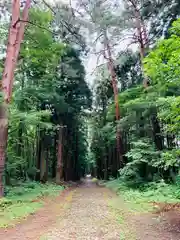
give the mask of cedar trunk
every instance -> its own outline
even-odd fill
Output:
[[[3,179],[3,175],[5,166],[5,156],[8,134],[8,124],[7,105],[10,101],[10,100],[12,93],[13,81],[14,75],[14,71],[16,66],[19,53],[20,49],[20,45],[23,38],[25,26],[25,22],[20,23],[20,0],[13,0],[12,3],[12,13],[11,20],[8,37],[8,42],[6,54],[6,59],[5,59],[3,75],[2,80],[2,92],[4,96],[4,103],[1,104],[0,109],[0,139],[1,143],[0,148],[0,197],[4,195]],[[27,0],[23,11],[23,21],[27,21],[28,15],[28,10],[30,6],[30,0]]]
[[[48,180],[48,173],[49,167],[48,165],[49,151],[48,147],[46,145],[46,137],[44,133],[43,136],[41,139],[40,157],[40,179],[41,183],[46,183]]]
[[[0,107],[0,196],[1,198],[4,194],[4,180],[3,176],[5,165],[5,156],[7,140],[8,132],[8,128],[7,111],[6,106],[5,104],[1,104]]]
[[[5,165],[5,157],[7,141],[8,129],[7,105],[9,102],[10,91],[10,87],[12,84],[13,79],[10,77],[12,77],[12,73],[14,70],[15,65],[14,60],[15,53],[16,47],[16,42],[19,26],[17,23],[20,15],[20,4],[19,0],[14,0],[12,3],[12,16],[11,21],[8,38],[8,42],[6,54],[6,59],[5,59],[3,75],[2,80],[2,91],[4,99],[4,104],[3,102],[0,106],[0,158],[0,197],[4,196],[4,191],[3,176]]]
[[[143,66],[143,61],[149,45],[149,41],[147,33],[147,30],[144,22],[141,16],[141,14],[137,2],[133,0],[129,0],[129,1],[134,9],[134,15],[136,23],[137,34],[137,38],[138,40],[140,53],[141,61],[142,72],[144,73]],[[147,88],[149,83],[147,76],[144,75],[144,77],[143,84],[145,88]]]
[[[61,179],[62,181],[63,175],[63,166],[62,151],[62,147],[63,131],[63,126],[60,126],[59,131],[58,147],[57,152],[57,162],[56,177],[56,182],[57,184],[60,183]]]
[[[21,44],[21,43],[24,37],[25,27],[27,23],[28,19],[28,15],[30,6],[31,4],[31,0],[26,0],[25,6],[23,10],[22,17],[22,21],[19,22],[15,25],[19,24],[17,25],[19,26],[16,38],[15,46],[14,59],[14,64],[13,69],[15,69],[18,60]],[[10,99],[12,95],[13,81],[14,75],[14,71],[15,70],[11,71],[11,75],[10,77],[11,79],[9,87],[9,95],[8,97],[10,101]],[[19,21],[19,18],[18,20],[15,21]]]

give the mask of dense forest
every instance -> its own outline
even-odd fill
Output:
[[[80,58],[81,52],[81,47],[70,43],[71,37],[65,41],[63,37],[62,27],[52,12],[47,6],[40,5],[33,5],[29,11],[29,23],[26,24],[26,28],[15,71],[15,77],[13,85],[13,89],[10,101],[5,101],[8,106],[8,143],[5,150],[7,154],[4,162],[2,153],[0,161],[1,165],[1,176],[3,171],[5,177],[3,181],[7,184],[14,184],[19,180],[33,180],[40,181],[44,183],[49,179],[55,179],[58,184],[62,180],[78,180],[83,174],[85,170],[87,144],[86,139],[87,131],[85,110],[91,107],[91,92],[85,80],[85,70]],[[6,25],[2,22],[1,29],[1,34],[6,42],[8,30]],[[68,10],[64,7],[60,13],[64,13]],[[2,71],[5,57],[1,61]],[[78,38],[78,32],[73,36]],[[2,139],[4,133],[0,133]]]
[[[91,146],[91,158],[96,160],[93,163],[95,167],[95,174],[98,178],[107,180],[113,177],[115,178],[120,177],[121,181],[125,181],[126,183],[137,187],[145,183],[163,180],[170,183],[175,183],[178,178],[179,170],[179,160],[180,154],[179,145],[179,120],[180,106],[179,89],[179,36],[180,22],[178,18],[177,6],[180,2],[165,1],[130,1],[121,1],[121,4],[105,1],[97,1],[93,3],[86,4],[85,10],[91,9],[91,14],[92,22],[98,30],[98,40],[101,41],[101,53],[105,59],[107,66],[100,65],[96,73],[96,80],[94,84],[94,108],[91,120],[92,137]],[[122,50],[118,51],[119,44],[122,40]],[[127,40],[127,48],[123,41]],[[124,2],[124,9],[120,8]],[[116,84],[119,92],[114,88]],[[117,114],[117,107],[120,112]]]
[[[107,0],[81,0],[67,4],[60,2],[52,4],[47,1],[15,1],[5,1],[0,5],[1,59],[1,80],[0,133],[0,196],[6,193],[6,186],[18,184],[25,181],[35,181],[43,183],[52,180],[59,184],[64,181],[76,181],[89,172],[99,179],[109,180],[113,178],[118,178],[130,185],[139,186],[145,183],[163,181],[174,184],[178,179],[180,159],[180,80],[179,76],[180,58],[180,24],[179,13],[180,1],[136,0],[111,1]],[[97,63],[89,78],[89,70],[84,59],[91,59]]]

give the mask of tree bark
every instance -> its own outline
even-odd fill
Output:
[[[110,48],[109,42],[106,31],[104,31],[104,45],[105,49],[104,54],[104,58],[108,60],[108,67],[110,72],[112,85],[113,90],[114,94],[115,108],[116,121],[119,121],[120,119],[120,111],[118,99],[118,90],[116,73],[115,71],[114,64]],[[116,130],[117,138],[116,136],[117,142],[117,154],[118,168],[122,166],[123,162],[122,153],[122,144],[121,133],[117,122],[117,132]],[[107,52],[107,57],[106,54],[106,50]]]
[[[62,181],[63,175],[63,165],[62,150],[63,133],[63,127],[64,126],[60,125],[59,132],[58,146],[57,153],[57,162],[56,177],[56,182],[57,184],[60,183],[61,179]]]
[[[1,198],[4,194],[4,189],[3,176],[5,165],[5,155],[7,142],[8,130],[8,118],[7,105],[9,102],[10,89],[10,85],[12,84],[13,79],[11,79],[12,73],[14,70],[15,65],[14,62],[14,58],[16,46],[16,40],[19,26],[16,24],[19,18],[20,14],[20,4],[19,0],[14,0],[12,4],[12,16],[11,21],[8,38],[8,42],[5,61],[3,74],[2,79],[2,91],[4,99],[4,101],[0,106],[0,159],[0,196]]]
[[[41,142],[41,147],[40,162],[40,181],[43,183],[47,182],[46,181],[46,161],[45,157],[46,159],[44,144],[44,139],[42,139]]]
[[[7,143],[8,129],[7,109],[6,105],[5,104],[1,104],[0,107],[0,196],[1,198],[4,194],[4,178],[5,162],[6,147]]]
[[[147,50],[149,46],[149,41],[147,33],[147,28],[146,30],[145,24],[141,16],[141,14],[139,8],[139,7],[136,1],[132,0],[127,0],[131,3],[134,10],[134,15],[136,24],[137,34],[137,38],[139,45],[140,54],[141,60],[141,65],[142,71],[144,75],[144,77],[143,84],[146,89],[149,85],[148,77],[146,75],[145,77],[143,66],[143,61]]]
[[[153,113],[151,117],[152,127],[153,138],[156,148],[159,150],[163,150],[164,146],[163,141],[164,143],[164,137],[162,136],[160,124],[157,116],[157,112],[155,110],[154,115]]]
[[[31,4],[31,0],[26,0],[25,6],[23,10],[21,22],[19,17],[18,21],[20,21],[17,23],[19,26],[18,32],[17,33],[15,50],[14,59],[14,64],[13,68],[15,69],[17,63],[20,50],[20,48],[22,41],[24,37],[25,27],[27,23],[28,19],[28,15],[30,6]],[[13,82],[14,76],[14,71],[11,72],[11,76],[10,78],[12,79],[10,83],[9,96],[9,102],[12,95]]]
[[[13,0],[12,3],[12,11],[11,22],[9,30],[8,38],[8,42],[5,61],[3,74],[2,81],[2,91],[4,99],[4,103],[1,104],[0,109],[0,124],[1,128],[0,133],[0,138],[1,142],[0,149],[0,197],[4,195],[3,179],[3,175],[5,164],[5,154],[7,142],[8,134],[8,124],[7,105],[10,101],[10,100],[12,93],[13,80],[14,76],[14,71],[16,66],[19,53],[20,49],[20,45],[24,34],[25,24],[20,24],[20,1],[18,0]],[[28,10],[30,6],[30,0],[27,0],[25,6],[23,13],[23,20],[27,20],[28,14]]]
[[[58,135],[56,130],[55,135],[53,141],[53,149],[52,153],[53,157],[52,164],[52,178],[55,179],[56,178],[56,174],[57,162],[57,150],[56,152],[57,146],[57,135]]]

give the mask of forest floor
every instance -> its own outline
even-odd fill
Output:
[[[133,206],[129,210],[129,202],[128,204],[119,196],[107,188],[98,186],[89,179],[87,179],[84,183],[77,187],[70,188],[64,191],[57,197],[45,199],[44,207],[33,213],[13,227],[9,227],[0,229],[0,240],[7,240],[74,240],[141,240],[180,240],[180,215],[179,208],[172,210],[156,212],[156,213],[132,210]]]

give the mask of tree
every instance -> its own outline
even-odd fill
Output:
[[[117,24],[115,28],[115,21],[117,21],[117,17],[116,13],[112,14],[114,8],[114,4],[109,1],[101,1],[97,0],[91,1],[83,0],[79,3],[81,10],[82,8],[81,14],[77,13],[77,14],[80,19],[90,30],[90,33],[96,38],[93,42],[93,46],[94,50],[99,43],[100,48],[100,52],[98,49],[97,60],[102,56],[106,62],[111,80],[111,83],[114,94],[114,98],[116,111],[115,110],[116,121],[120,120],[120,109],[118,101],[118,91],[117,78],[115,70],[115,64],[113,58],[113,52],[114,42],[113,38],[117,43],[118,39],[118,29]],[[117,161],[119,162],[119,166],[123,164],[121,137],[120,131],[117,127],[117,145],[116,143],[117,149]],[[83,20],[82,18],[83,15]]]
[[[54,17],[53,20],[53,24],[52,24],[54,32],[55,38],[58,40],[63,41],[73,46],[73,47],[78,49],[84,51],[86,50],[86,46],[85,41],[81,33],[80,32],[80,25],[76,19],[74,15],[74,11],[70,3],[70,6],[66,4],[60,2],[56,2],[56,3],[52,5],[47,2],[48,1],[42,0],[43,4],[47,9],[51,11]]]
[[[115,70],[118,78],[118,83],[119,81],[121,91],[125,91],[125,90],[143,82],[143,80],[141,68],[141,63],[140,59],[139,54],[138,52],[134,52],[131,50],[126,50],[128,51],[123,51],[119,52],[117,58],[116,62],[116,66]]]
[[[20,46],[24,33],[24,28],[25,22],[23,21],[27,21],[28,15],[28,10],[30,6],[30,0],[27,0],[24,9],[23,13],[23,17],[22,21],[24,22],[19,21],[20,17],[20,5],[19,1],[14,0],[12,4],[12,15],[10,27],[9,31],[7,51],[2,80],[2,84],[3,102],[1,105],[0,110],[0,122],[1,120],[0,126],[1,124],[0,137],[1,142],[0,151],[0,196],[3,196],[4,192],[3,183],[3,176],[5,161],[5,153],[7,141],[8,129],[7,105],[8,104],[9,104],[12,93],[13,80],[14,72],[17,61],[18,56],[19,54]]]
[[[6,184],[11,184],[18,179],[23,181],[28,179],[40,181],[44,183],[50,178],[56,177],[58,184],[60,180],[76,180],[80,178],[84,171],[87,159],[86,143],[83,142],[86,137],[87,133],[84,129],[86,125],[84,119],[84,111],[91,106],[91,92],[85,80],[85,71],[80,58],[81,51],[77,50],[67,41],[57,39],[54,30],[54,16],[51,10],[42,11],[40,7],[35,4],[31,8],[29,16],[28,23],[19,56],[14,57],[17,61],[15,75],[15,79],[12,90],[12,95],[13,101],[9,105],[8,143],[5,174]],[[19,23],[26,25],[22,18]],[[60,130],[63,125],[62,134]],[[23,34],[21,31],[19,36]]]
[[[22,53],[25,64],[23,71],[28,78],[26,90],[29,94],[33,92],[33,106],[36,106],[36,111],[42,110],[40,111],[50,110],[51,114],[51,122],[53,125],[52,134],[49,133],[46,128],[37,128],[38,139],[37,154],[37,161],[36,168],[39,170],[36,179],[45,182],[47,174],[43,171],[47,168],[41,163],[45,163],[46,155],[51,153],[55,158],[53,165],[53,176],[54,178],[58,168],[61,173],[61,178],[68,180],[72,180],[74,178],[73,171],[75,165],[70,165],[77,163],[79,156],[77,156],[77,159],[72,159],[71,148],[73,148],[74,140],[75,131],[72,127],[75,123],[77,119],[85,108],[90,106],[90,91],[84,79],[84,68],[81,63],[78,52],[69,45],[57,42],[54,38],[51,29],[52,15],[50,11],[43,14],[40,10],[37,9],[31,13],[31,21],[37,26],[41,26],[41,32],[39,31],[39,27],[34,28],[34,25],[30,25],[27,31],[26,41]],[[62,142],[60,145],[59,137],[61,138],[59,130],[63,125],[63,135]],[[63,170],[58,167],[63,165]],[[50,151],[50,145],[52,145],[51,150],[54,151]],[[60,180],[57,174],[58,182]],[[78,133],[78,128],[75,129]],[[67,140],[72,137],[73,139]],[[35,47],[36,51],[33,50]]]
[[[119,95],[119,103],[121,106],[121,119],[118,126],[123,134],[123,141],[124,153],[126,157],[125,166],[119,171],[121,180],[132,186],[138,186],[150,181],[156,181],[163,178],[166,181],[175,181],[179,168],[179,145],[178,141],[179,137],[179,113],[178,109],[179,103],[179,66],[178,61],[179,31],[179,20],[174,22],[170,32],[170,38],[159,41],[157,45],[145,58],[143,62],[146,75],[151,78],[151,85],[145,90],[141,84],[141,75],[138,66],[134,66],[133,54],[127,53],[120,53],[120,64],[117,65],[116,71],[120,82],[123,80],[123,86]],[[97,165],[100,169],[100,173],[104,168],[103,164],[101,167],[101,161],[104,157],[105,149],[101,148],[105,146],[105,140],[102,145],[100,142],[107,135],[109,140],[113,138],[113,129],[114,105],[109,98],[106,110],[106,118],[104,126],[98,124],[96,115],[94,127],[96,134],[92,142],[92,150],[96,157]],[[112,156],[112,152],[108,152],[108,158]],[[112,168],[110,162],[108,162],[108,168]],[[129,84],[133,78],[133,84]],[[107,131],[103,133],[102,129]],[[104,178],[102,173],[100,177]]]
[[[148,10],[149,12],[149,6],[151,5],[151,14],[149,14],[150,20],[150,35],[155,37],[152,39],[154,43],[158,38],[163,37],[167,38],[169,35],[169,28],[172,27],[172,23],[178,18],[179,14],[179,4],[180,4],[179,0],[171,1],[172,0],[163,1],[165,0],[157,1],[153,1],[152,4],[148,4],[143,14],[145,14],[147,15]]]

